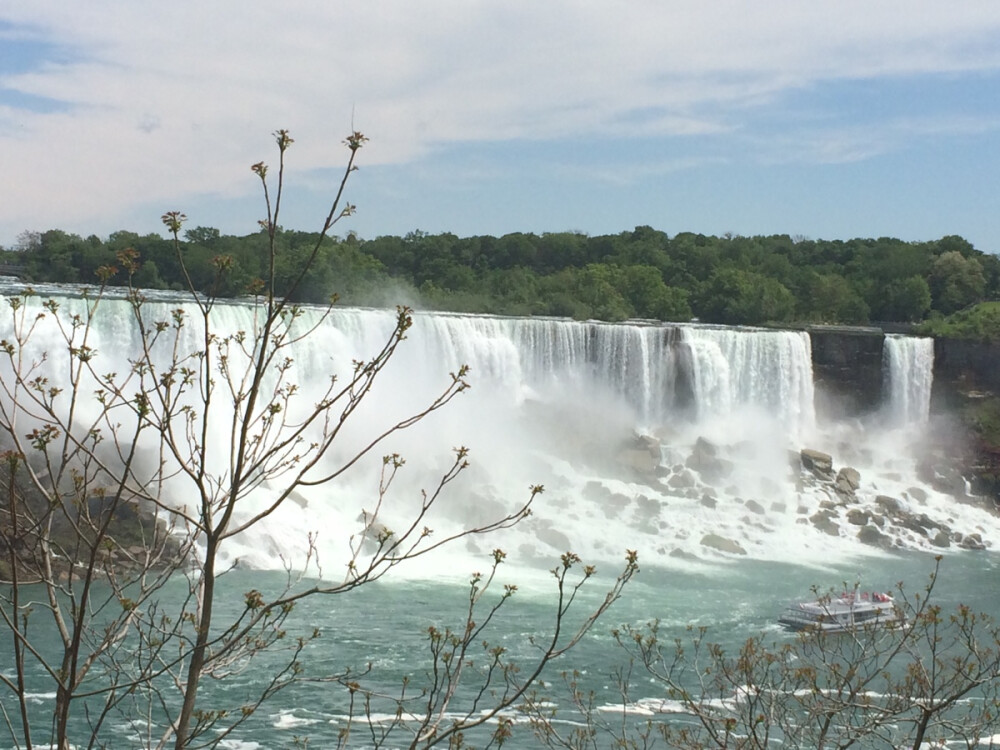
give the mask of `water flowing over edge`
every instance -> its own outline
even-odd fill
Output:
[[[927,466],[929,398],[933,367],[933,341],[890,335],[885,342],[886,401],[882,413],[863,419],[817,420],[808,333],[686,325],[621,324],[422,313],[343,439],[348,446],[419,410],[463,364],[469,365],[472,389],[447,408],[388,441],[378,453],[400,452],[409,463],[382,512],[384,524],[403,523],[449,463],[454,446],[469,446],[473,466],[435,508],[434,528],[442,533],[485,523],[526,500],[529,485],[545,485],[528,520],[497,537],[477,538],[410,568],[415,576],[476,569],[490,549],[500,546],[522,565],[543,567],[569,548],[592,560],[618,560],[625,549],[638,549],[644,564],[700,569],[744,557],[815,565],[902,548],[944,551],[974,540],[990,546],[1000,535],[996,516],[941,480],[939,467]],[[228,554],[253,567],[276,567],[294,557],[307,535],[316,532],[324,573],[341,570],[348,538],[360,532],[362,512],[370,509],[377,490],[377,457],[333,486],[304,488],[277,514],[232,544]],[[313,387],[376,352],[392,330],[394,312],[337,308],[327,319],[309,310],[299,324],[321,328],[294,349],[294,377],[307,404]],[[124,302],[107,300],[98,318],[92,346],[122,368],[140,344]],[[252,322],[252,305],[218,305],[212,321],[221,333],[247,329]],[[35,342],[40,351],[59,349],[55,331],[42,327]],[[280,488],[263,486],[245,514],[264,506]],[[150,302],[150,314],[167,317],[177,302]],[[202,341],[193,326],[185,346],[196,352]]]

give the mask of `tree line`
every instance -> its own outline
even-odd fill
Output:
[[[116,265],[116,255],[128,247],[139,252],[140,265],[132,281],[148,289],[187,289],[188,279],[199,290],[231,298],[261,291],[262,278],[276,295],[290,294],[296,302],[325,303],[335,294],[344,303],[377,306],[408,302],[432,309],[510,315],[546,315],[612,321],[634,318],[744,325],[804,323],[861,325],[879,322],[921,322],[938,320],[982,302],[1000,299],[1000,261],[955,234],[924,243],[890,239],[812,240],[784,235],[719,237],[683,232],[673,236],[645,225],[614,235],[591,236],[574,232],[459,237],[450,233],[430,234],[419,231],[364,240],[351,233],[342,238],[277,228],[272,239],[264,231],[244,236],[223,235],[216,228],[198,227],[184,231],[180,263],[167,238],[119,230],[106,238],[84,237],[58,230],[23,233],[16,246],[2,252],[3,263],[20,266],[26,279],[37,282],[95,283],[98,268]],[[317,247],[308,275],[292,288],[299,271]],[[219,258],[226,258],[227,273],[219,275]],[[271,257],[275,263],[273,276],[265,265]]]

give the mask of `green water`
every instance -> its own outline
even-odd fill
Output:
[[[395,695],[407,677],[411,694],[427,682],[431,663],[426,633],[428,627],[461,627],[468,589],[459,582],[390,581],[373,584],[346,595],[310,598],[296,609],[290,634],[320,628],[323,636],[309,644],[303,656],[303,681],[277,695],[225,741],[224,747],[244,749],[292,747],[296,738],[308,738],[310,748],[331,747],[348,723],[348,692],[339,685],[321,682],[323,677],[349,669],[372,671],[359,683]],[[911,593],[923,588],[933,567],[933,558],[918,553],[843,562],[824,568],[747,561],[720,565],[697,572],[644,568],[619,600],[579,646],[551,665],[541,682],[556,708],[557,721],[568,727],[579,719],[562,690],[560,672],[578,670],[582,687],[595,692],[595,705],[620,706],[623,701],[612,676],[626,658],[611,636],[610,629],[621,624],[640,625],[656,618],[662,622],[667,636],[683,636],[688,625],[708,626],[711,639],[732,648],[762,630],[778,640],[789,637],[777,628],[774,620],[786,602],[807,596],[812,584],[824,589],[859,582],[863,588],[891,589],[901,580]],[[486,637],[526,665],[533,655],[530,637],[542,637],[552,628],[554,585],[534,574],[523,574],[529,583],[508,603]],[[1000,557],[984,553],[961,553],[946,557],[933,595],[946,609],[963,602],[1000,616],[1000,596],[995,589]],[[222,682],[205,682],[202,697],[204,708],[237,707],[261,688],[276,662],[264,656],[246,671]],[[281,574],[237,570],[226,580],[225,590],[233,608],[239,605],[244,589],[281,585]],[[40,738],[54,695],[50,682],[36,671],[32,680],[32,707]],[[119,717],[109,722],[101,737],[111,747],[139,747],[142,743],[135,728]],[[636,672],[630,698],[635,701],[663,699],[663,687]],[[351,747],[370,747],[369,724],[359,718],[352,724]],[[595,606],[603,595],[602,580],[587,586],[576,611]],[[510,746],[528,748],[538,746],[527,726],[516,726]],[[449,717],[470,706],[472,682],[456,695]],[[405,747],[411,738],[401,728],[386,746]],[[4,652],[3,675],[12,676],[11,654]],[[517,571],[507,571],[501,582],[517,582]],[[7,692],[2,701],[8,714],[15,707]],[[0,743],[0,747],[17,747],[8,734]]]

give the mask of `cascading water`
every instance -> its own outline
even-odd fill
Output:
[[[919,511],[950,532],[998,538],[996,519],[970,505],[957,508],[951,498],[917,480],[913,457],[898,450],[888,460],[866,446],[883,434],[871,425],[846,437],[840,425],[816,424],[809,339],[803,332],[674,325],[616,324],[444,314],[418,314],[405,342],[337,443],[351,449],[426,405],[464,363],[473,387],[444,409],[386,442],[374,456],[333,485],[303,488],[273,516],[230,544],[229,555],[257,567],[278,567],[314,533],[325,570],[335,575],[346,558],[347,539],[361,530],[360,515],[377,500],[379,456],[397,451],[408,461],[379,514],[385,525],[403,524],[450,463],[454,446],[469,446],[472,467],[440,500],[427,524],[442,534],[497,518],[527,498],[529,486],[545,485],[529,519],[501,535],[468,542],[409,571],[418,575],[477,569],[489,548],[503,546],[511,561],[547,566],[569,548],[589,560],[620,559],[624,549],[638,549],[645,565],[688,566],[744,557],[814,563],[878,552],[888,544],[930,549],[945,537],[908,530],[905,521]],[[311,405],[332,374],[349,372],[353,361],[371,357],[390,335],[396,316],[387,310],[337,309],[328,318],[308,310],[300,325],[320,327],[290,351],[303,406]],[[930,373],[925,340],[891,337],[886,341],[891,402],[909,422],[926,420]],[[140,343],[124,302],[105,300],[90,344],[110,360],[99,369],[126,371]],[[249,328],[254,310],[250,305],[218,305],[212,319],[220,334]],[[803,447],[828,452],[832,463],[831,476],[803,471],[798,456]],[[247,516],[265,507],[282,488],[277,480],[263,483],[242,511]],[[228,461],[228,434],[213,434],[216,461]],[[879,512],[878,543],[857,538]],[[178,302],[151,303],[150,311],[167,318]],[[893,496],[901,510],[894,515],[879,508],[882,496]],[[182,345],[195,353],[202,343],[194,326]],[[34,343],[40,348],[55,348],[57,339],[44,331]],[[861,474],[858,481],[835,477],[847,465]],[[7,319],[0,326],[0,337],[9,336]]]
[[[693,353],[693,374],[695,399],[700,420],[729,415],[746,408],[758,410],[776,420],[793,442],[810,435],[815,425],[814,396],[811,360],[811,350],[808,333],[798,332],[706,327],[686,327],[683,333]],[[727,436],[732,436],[731,425]]]
[[[883,372],[888,396],[885,408],[889,422],[892,426],[925,425],[929,419],[931,392],[933,380],[934,342],[932,338],[925,338],[890,334],[885,337],[883,348]]]

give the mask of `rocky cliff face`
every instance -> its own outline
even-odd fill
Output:
[[[834,326],[813,326],[808,329],[811,343],[817,414],[822,417],[858,415],[877,411],[883,399],[882,357],[885,334],[881,328],[858,328]]]
[[[932,396],[932,413],[944,420],[946,415],[950,416],[949,425],[957,425],[955,438],[961,449],[962,468],[973,483],[973,491],[1000,500],[1000,345],[956,339],[935,339],[934,389]]]
[[[943,384],[967,390],[978,390],[1000,394],[1000,345],[993,343],[986,343],[964,340],[939,338],[935,340],[935,384],[939,379]]]
[[[974,493],[1000,499],[1000,345],[953,339],[936,339],[931,414],[935,445],[928,447],[928,463],[951,465],[972,482]],[[877,411],[884,399],[883,348],[885,333],[882,328],[863,328],[815,326],[808,330],[811,339],[817,414],[828,417],[861,416]]]

